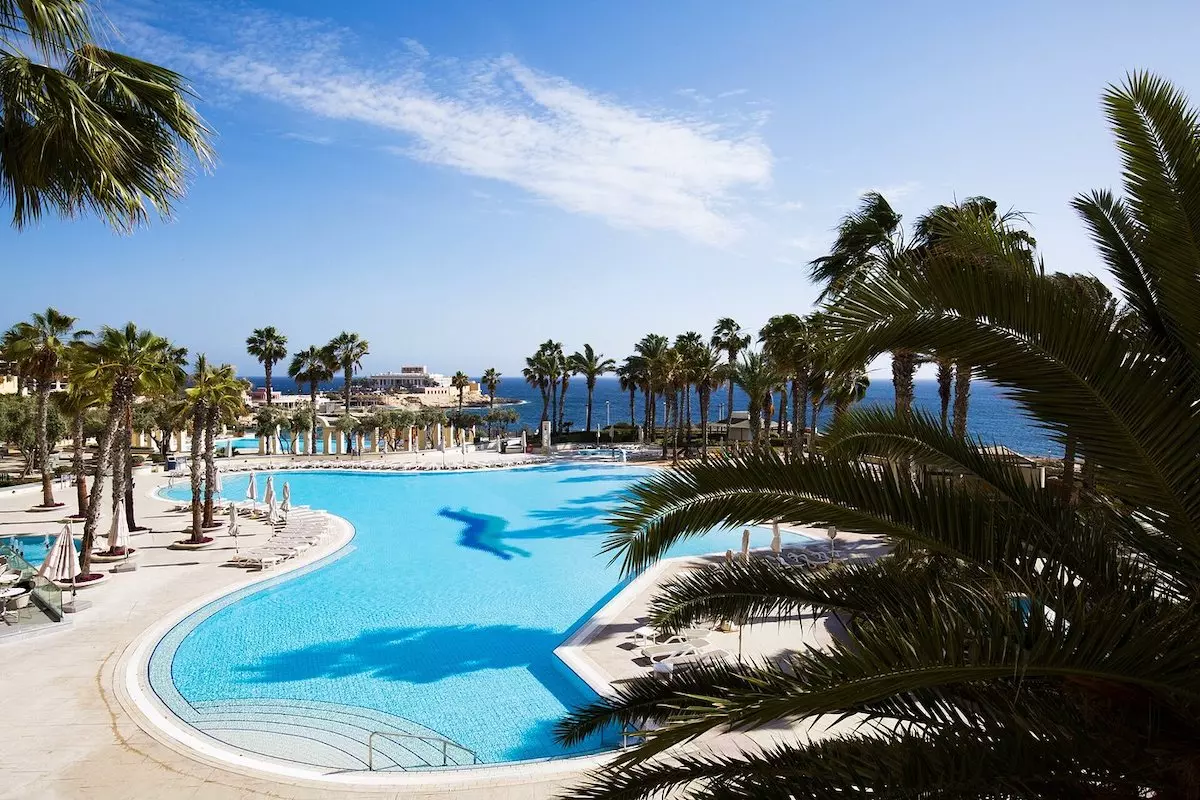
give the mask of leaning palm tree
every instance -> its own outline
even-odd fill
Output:
[[[47,421],[50,395],[54,385],[63,375],[68,347],[73,338],[77,340],[89,334],[85,331],[74,332],[76,318],[64,314],[51,307],[44,312],[33,314],[30,321],[17,324],[13,329],[14,335],[7,348],[9,355],[17,361],[27,378],[34,381],[36,388],[36,412],[37,416],[36,439],[37,459],[41,475],[43,498],[39,508],[52,508],[64,505],[55,501],[53,490],[54,471],[50,461],[50,444],[47,440]]]
[[[546,354],[540,350],[532,356],[526,358],[526,365],[522,371],[522,375],[528,385],[539,390],[543,403],[543,407],[540,421],[543,425],[549,419],[551,399],[550,390],[551,381],[550,376],[553,366]]]
[[[318,389],[320,383],[332,379],[337,363],[331,350],[327,347],[310,346],[310,347],[294,354],[288,368],[288,374],[299,384],[308,383],[310,392],[311,420],[309,454],[316,455],[317,427],[319,421],[318,414]]]
[[[138,394],[149,394],[177,384],[179,380],[178,350],[165,339],[147,330],[140,330],[131,322],[121,329],[104,327],[93,346],[87,349],[78,371],[84,380],[96,382],[110,398],[104,429],[99,439],[92,485],[89,492],[87,512],[80,552],[80,570],[85,579],[89,575],[91,552],[99,519],[100,504],[107,470],[111,469],[113,480],[113,497],[125,496],[127,459],[121,459],[121,448],[113,448],[118,429],[128,421],[134,399]]]
[[[598,378],[617,369],[615,359],[607,358],[602,354],[598,354],[590,344],[585,344],[582,351],[577,351],[569,357],[568,361],[571,371],[584,377],[587,390],[587,397],[585,431],[589,433],[592,429],[594,391]]]
[[[1105,106],[1120,143],[1126,198],[1099,191],[1075,200],[1134,322],[1039,273],[1016,269],[1021,254],[1000,236],[992,240],[994,267],[966,271],[955,257],[933,257],[919,274],[873,274],[839,300],[827,321],[841,347],[833,356],[833,371],[901,347],[966,359],[1060,441],[1071,435],[1097,472],[1097,494],[1076,504],[1026,478],[984,443],[945,432],[933,416],[852,409],[828,433],[820,460],[784,464],[769,455],[659,473],[636,487],[607,547],[630,572],[649,564],[679,540],[719,526],[781,521],[884,535],[910,556],[847,563],[834,570],[795,570],[764,560],[693,570],[662,585],[648,612],[654,624],[672,631],[702,618],[747,619],[830,612],[850,622],[827,647],[791,653],[777,660],[715,662],[669,676],[624,681],[609,697],[576,711],[558,730],[563,741],[575,741],[609,725],[628,725],[645,738],[572,796],[583,798],[689,797],[1180,798],[1196,794],[1195,752],[1200,730],[1200,620],[1194,594],[1200,582],[1200,502],[1196,476],[1200,429],[1200,204],[1200,119],[1181,94],[1153,76],[1135,75],[1105,93]],[[720,753],[670,749],[707,733],[769,726],[791,730],[765,748]],[[808,722],[841,720],[840,734],[810,739]],[[883,469],[860,458],[866,454],[913,469]]]
[[[488,368],[483,374],[480,381],[484,386],[489,396],[489,410],[495,407],[494,406],[496,395],[496,391],[500,384],[502,375],[499,371],[494,368]]]
[[[349,414],[350,408],[351,390],[354,373],[361,368],[361,361],[369,352],[369,343],[357,334],[343,331],[328,343],[327,348],[331,354],[334,361],[343,372],[344,384],[344,413]],[[351,441],[347,440],[348,446]]]
[[[735,369],[739,353],[750,345],[751,337],[747,334],[743,334],[740,327],[734,319],[726,317],[719,319],[714,327],[710,342],[713,347],[725,353],[728,360],[726,373],[730,377],[727,389],[727,412],[732,416],[734,400],[734,383],[731,377]]]
[[[6,0],[0,3],[0,166],[0,196],[11,203],[13,225],[20,228],[38,220],[51,211],[68,218],[90,210],[118,229],[127,230],[146,221],[151,210],[168,217],[173,203],[184,195],[193,159],[205,168],[211,161],[210,132],[191,105],[183,78],[170,70],[100,47],[94,41],[89,4],[83,0]]]
[[[451,386],[458,391],[457,411],[461,416],[464,397],[464,392],[470,386],[471,380],[465,373],[460,370],[451,378]]]
[[[255,329],[246,341],[247,352],[254,357],[263,367],[267,406],[271,406],[273,402],[272,389],[272,378],[274,365],[287,357],[287,337],[272,326]]]

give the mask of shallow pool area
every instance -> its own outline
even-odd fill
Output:
[[[346,472],[276,472],[276,486],[289,481],[294,502],[325,509],[348,520],[357,532],[343,554],[226,596],[189,616],[168,633],[150,656],[149,683],[161,700],[193,728],[240,750],[327,769],[365,770],[370,756],[375,769],[420,769],[554,757],[612,746],[616,741],[591,741],[566,751],[553,740],[552,727],[571,708],[596,697],[552,652],[622,585],[618,569],[598,554],[608,528],[603,519],[619,503],[630,483],[650,472],[643,468],[589,464],[562,464],[535,468],[448,473],[378,474]],[[710,553],[740,547],[740,533],[721,531],[682,543],[673,555]],[[223,480],[228,496],[243,496],[249,477],[233,474]],[[369,749],[365,740],[372,730],[402,731],[402,735]],[[752,546],[768,546],[770,530],[754,530]],[[183,486],[168,491],[171,498],[187,497]]]

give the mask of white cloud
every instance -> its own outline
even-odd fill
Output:
[[[318,117],[368,125],[396,138],[383,148],[406,157],[513,184],[567,211],[595,216],[619,227],[675,232],[702,243],[724,246],[743,233],[738,217],[742,191],[769,183],[774,158],[753,128],[734,130],[693,116],[631,107],[560,78],[536,71],[509,55],[470,63],[432,59],[420,44],[404,39],[401,50],[385,60],[387,68],[366,69],[344,57],[351,34],[308,20],[282,18],[260,12],[229,19],[216,30],[171,19],[172,26],[189,32],[186,40],[139,20],[121,25],[136,45],[184,72],[244,95],[266,99]]]
[[[742,95],[746,94],[750,90],[743,88],[721,92],[716,95],[717,99],[723,99]]]
[[[797,212],[804,210],[805,204],[800,201],[785,201],[776,204],[775,207],[782,211]]]
[[[921,182],[911,180],[905,182],[887,185],[867,187],[856,190],[856,195],[860,196],[869,192],[876,192],[884,196],[889,201],[913,194],[919,191],[922,187]]]
[[[308,134],[300,132],[284,132],[283,138],[291,139],[307,143],[321,145],[328,145],[334,143],[332,137]]]

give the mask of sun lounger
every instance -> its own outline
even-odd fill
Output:
[[[668,674],[680,667],[694,664],[710,660],[718,661],[732,658],[732,654],[726,649],[706,644],[706,645],[663,658],[654,663],[654,672],[662,674]]]
[[[696,652],[698,649],[709,645],[708,639],[696,639],[689,641],[653,645],[642,648],[641,655],[649,659],[653,662],[691,652]]]

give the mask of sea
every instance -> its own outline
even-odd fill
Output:
[[[1002,388],[977,379],[972,383],[968,427],[970,434],[989,444],[1001,444],[1028,456],[1060,456],[1061,448],[1048,432],[1036,425]],[[503,378],[496,394],[511,404],[521,416],[515,430],[525,426],[536,431],[541,417],[542,403],[539,391],[517,378]],[[616,377],[605,377],[597,381],[593,402],[594,424],[629,422],[629,394],[620,390]],[[571,430],[581,430],[585,427],[587,391],[583,380],[572,380],[569,386],[565,406],[565,419],[572,423]],[[919,379],[915,385],[915,405],[937,416],[940,410],[936,381]],[[863,404],[891,407],[895,400],[890,380],[876,379],[869,388]],[[727,390],[723,388],[714,392],[711,401],[711,418],[715,420],[719,414],[726,415]],[[307,385],[299,389],[291,378],[273,376],[273,389],[287,393],[307,393]],[[322,391],[338,391],[344,386],[340,377],[321,386]],[[735,388],[735,411],[747,408],[746,396]],[[822,426],[830,424],[832,411],[826,408],[819,418]],[[639,392],[636,402],[636,420],[641,421],[643,400]],[[245,376],[255,387],[263,386],[265,379],[260,376]],[[694,420],[699,421],[699,400],[693,396],[692,407]],[[659,418],[663,416],[660,399]]]

